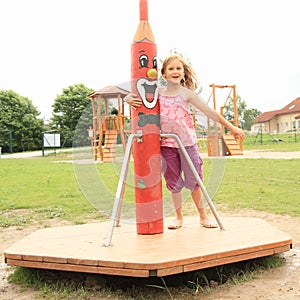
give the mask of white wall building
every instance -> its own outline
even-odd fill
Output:
[[[280,110],[277,110],[265,112],[260,115],[254,120],[254,124],[251,129],[253,132],[258,132],[262,127],[264,131],[271,133],[283,133],[288,132],[294,130],[300,130],[300,97],[294,100]]]

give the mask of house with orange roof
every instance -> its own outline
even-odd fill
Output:
[[[277,110],[265,112],[260,115],[254,120],[254,124],[252,127],[252,131],[257,132],[262,128],[265,131],[269,133],[283,133],[288,132],[294,130],[300,130],[300,97],[298,97],[280,110]]]

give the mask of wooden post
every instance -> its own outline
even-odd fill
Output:
[[[97,160],[97,113],[95,105],[95,100],[93,96],[92,99],[92,104],[93,122],[93,137],[92,141],[93,149],[93,154],[94,160]]]
[[[103,137],[103,129],[102,125],[101,110],[101,105],[102,99],[101,95],[97,97],[98,111],[97,115],[98,125],[98,150],[100,155],[100,159],[103,161],[102,141]]]
[[[213,91],[212,91],[214,98],[214,110],[216,110],[215,90],[215,88],[222,88],[220,89],[226,88],[230,88],[230,91],[225,102],[223,106],[220,107],[220,113],[224,118],[224,109],[229,98],[230,98],[231,92],[233,92],[233,97],[232,95],[233,103],[234,114],[234,118],[233,122],[236,127],[238,127],[238,110],[237,103],[236,86],[234,85],[219,85],[211,84],[210,87],[212,87]],[[234,148],[235,153],[240,154],[242,153],[243,146],[242,141],[241,139],[239,142],[239,148],[237,152]],[[225,131],[224,126],[222,126],[221,130],[223,137],[223,139],[225,139],[225,135],[224,137]],[[238,143],[237,142],[233,137],[234,143],[234,144]],[[227,149],[229,144],[227,142]],[[233,120],[228,120],[229,122]],[[233,151],[232,153],[229,153],[232,155]]]
[[[212,134],[209,129],[209,134],[207,135],[208,145],[208,155],[211,156],[220,156],[219,145],[219,136],[218,123],[215,121],[213,121],[214,127],[214,133]],[[216,107],[217,107],[216,103],[215,86],[214,84],[211,84],[212,89],[213,88],[212,92],[213,98],[213,108],[216,112]]]

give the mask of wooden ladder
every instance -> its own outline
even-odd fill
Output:
[[[231,133],[228,133],[223,135],[223,140],[225,144],[226,148],[228,152],[228,155],[242,155],[243,153],[241,147],[241,146]]]
[[[105,133],[105,139],[103,153],[103,162],[112,162],[116,156],[116,149],[117,137],[118,133],[117,130],[107,130]]]

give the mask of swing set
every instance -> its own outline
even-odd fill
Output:
[[[225,133],[225,129],[223,125],[219,127],[216,121],[211,121],[209,118],[207,121],[207,136],[208,156],[214,156],[237,155],[242,155],[242,141],[237,141],[231,133]],[[237,106],[236,85],[222,85],[210,84],[212,91],[208,100],[208,104],[212,97],[213,103],[213,109],[217,112],[217,104],[216,89],[230,89],[226,99],[224,103],[220,108],[219,114],[224,117],[224,109],[229,99],[233,99],[234,119],[228,121],[233,123],[234,126],[238,126],[238,111]]]

